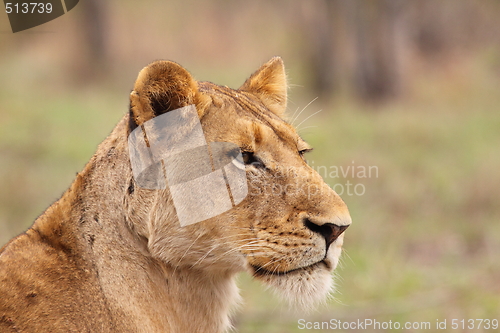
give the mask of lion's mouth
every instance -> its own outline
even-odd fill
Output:
[[[287,275],[308,270],[313,270],[317,268],[322,266],[330,270],[331,265],[324,259],[320,261],[310,265],[297,268],[282,272],[273,270],[274,271],[267,270],[266,268],[254,265],[249,265],[252,269],[254,277],[275,276],[280,276]]]

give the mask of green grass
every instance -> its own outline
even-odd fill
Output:
[[[3,84],[0,93],[0,112],[2,119],[0,126],[0,179],[3,185],[0,191],[0,243],[4,243],[11,237],[25,230],[39,214],[62,194],[92,155],[100,141],[104,139],[127,109],[126,93],[125,100],[116,102],[112,95],[102,94],[98,91],[66,91],[61,94],[32,88],[27,99],[24,89]]]
[[[345,96],[329,104],[314,103],[301,115],[300,120],[320,109],[324,110],[301,126],[318,126],[305,129],[301,134],[316,148],[307,158],[317,166],[377,166],[379,177],[364,178],[354,177],[326,178],[328,184],[363,184],[365,195],[343,195],[354,221],[346,234],[345,253],[337,273],[338,291],[329,305],[309,314],[290,312],[262,286],[243,273],[239,278],[245,302],[234,318],[239,332],[304,332],[296,327],[299,317],[311,321],[374,319],[381,321],[426,321],[485,318],[500,318],[500,223],[500,153],[500,102],[497,92],[500,80],[479,66],[470,73],[467,82],[455,83],[436,74],[416,80],[411,95],[399,101],[376,107],[360,104]],[[21,83],[2,80],[0,94],[0,155],[0,244],[27,228],[37,216],[67,188],[75,175],[91,156],[97,145],[109,132],[127,108],[127,92],[108,91],[105,86],[79,91],[69,87],[56,92],[34,83],[21,89]],[[305,106],[309,99],[297,99],[293,105]]]

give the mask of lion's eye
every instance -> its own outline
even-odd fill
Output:
[[[247,165],[252,165],[255,167],[264,167],[264,165],[262,161],[257,157],[255,156],[253,152],[242,152],[242,156],[244,164]]]
[[[302,157],[307,153],[313,150],[312,148],[306,148],[308,149],[299,150],[299,152],[298,152],[301,157]]]

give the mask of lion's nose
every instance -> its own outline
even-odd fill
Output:
[[[340,226],[331,223],[327,223],[320,225],[316,224],[312,222],[308,219],[306,219],[304,225],[309,229],[314,232],[321,234],[325,238],[327,250],[331,243],[333,243],[350,225]]]

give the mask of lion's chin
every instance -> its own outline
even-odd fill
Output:
[[[331,273],[332,269],[328,262],[322,261],[315,264],[302,268],[279,274],[262,271],[255,267],[252,267],[254,277],[259,280],[264,282],[271,290],[294,308],[302,310],[312,310],[317,306],[325,302],[334,288],[333,280]]]

